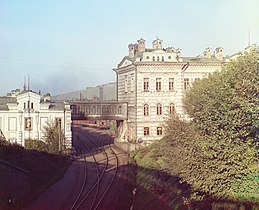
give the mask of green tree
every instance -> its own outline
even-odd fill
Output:
[[[189,183],[192,187],[194,191],[204,194],[209,194],[213,197],[218,198],[239,199],[259,202],[259,185],[257,155],[256,145],[258,141],[259,97],[259,73],[257,64],[258,60],[255,54],[251,53],[239,58],[238,60],[230,63],[220,72],[215,72],[205,79],[195,82],[193,86],[186,94],[184,101],[185,107],[191,119],[189,122],[181,121],[177,116],[173,116],[168,122],[166,128],[166,135],[162,140],[153,144],[135,156],[137,161],[141,166],[165,171],[174,176],[180,177],[181,181]]]
[[[46,144],[47,148],[47,151],[50,153],[58,154],[59,153],[64,153],[66,149],[65,141],[66,141],[64,132],[63,131],[61,128],[60,124],[54,121],[52,122],[48,122],[46,126],[44,126],[43,131],[43,140]]]
[[[236,61],[232,62],[224,69],[220,72],[213,73],[206,79],[194,83],[193,88],[187,92],[184,101],[185,107],[189,115],[200,129],[202,130],[204,134],[211,135],[224,138],[225,137],[232,140],[236,139],[239,141],[247,141],[251,136],[255,141],[259,124],[259,116],[258,118],[259,110],[259,71],[257,67],[257,59],[255,54],[251,53],[241,57]]]
[[[237,197],[242,193],[242,198],[251,199],[257,194],[257,199],[259,199],[259,181],[257,175],[256,163],[257,157],[256,144],[258,143],[259,111],[259,82],[258,59],[255,53],[251,53],[241,57],[236,61],[230,63],[220,72],[216,72],[212,74],[206,79],[194,83],[193,87],[187,92],[184,100],[185,108],[192,120],[190,126],[195,126],[200,133],[199,139],[197,140],[201,153],[200,157],[190,172],[189,177],[183,176],[186,181],[194,185],[198,183],[197,189],[222,197]],[[248,187],[244,184],[244,180],[248,180],[253,183],[253,187]],[[197,170],[200,166],[202,170]]]

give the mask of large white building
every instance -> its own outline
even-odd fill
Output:
[[[44,102],[39,94],[28,90],[25,90],[20,93],[15,94],[11,96],[0,97],[0,134],[7,140],[14,143],[24,146],[25,139],[32,139],[41,140],[43,136],[43,128],[47,122],[54,121],[58,122],[65,135],[66,141],[66,145],[69,149],[71,146],[72,137],[71,126],[71,114],[70,105],[65,103],[52,103],[48,101]]]
[[[170,114],[175,113],[183,119],[188,117],[184,111],[182,101],[185,90],[189,88],[195,80],[206,77],[213,72],[221,69],[225,62],[223,54],[223,48],[217,48],[214,53],[210,48],[205,49],[203,56],[191,57],[185,57],[181,55],[181,50],[170,47],[164,48],[162,40],[157,38],[152,44],[152,48],[146,48],[145,44],[145,40],[141,38],[137,43],[128,45],[129,50],[129,54],[125,56],[115,70],[117,77],[117,96],[118,101],[124,101],[128,102],[128,120],[124,124],[120,134],[121,140],[126,139],[133,142],[140,139],[147,143],[157,140],[162,138],[164,133],[164,123]]]

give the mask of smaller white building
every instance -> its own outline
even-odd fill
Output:
[[[60,103],[44,102],[39,94],[31,91],[26,90],[21,92],[21,93],[14,97],[0,97],[0,132],[4,136],[6,140],[24,146],[25,139],[41,140],[43,136],[43,129],[47,122],[54,121],[59,123],[62,131],[64,132],[66,140],[65,144],[67,148],[71,148],[72,141],[71,120],[71,114],[70,105],[65,103]]]

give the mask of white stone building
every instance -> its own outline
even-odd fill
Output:
[[[183,120],[188,117],[183,109],[182,100],[185,90],[189,88],[195,80],[206,77],[211,73],[215,71],[220,71],[225,62],[223,54],[223,48],[217,48],[213,54],[210,48],[205,49],[203,56],[191,57],[185,57],[181,55],[181,50],[170,47],[164,48],[162,40],[158,39],[154,40],[152,49],[145,47],[145,40],[141,38],[136,44],[128,44],[129,54],[123,58],[115,70],[117,78],[117,96],[118,101],[128,102],[128,120],[124,124],[122,131],[120,135],[121,140],[135,141],[142,140],[147,143],[157,140],[162,138],[164,133],[164,124],[169,115],[173,113],[178,114]]]
[[[70,149],[72,141],[71,122],[71,114],[70,105],[65,103],[52,103],[48,101],[43,101],[40,95],[34,92],[26,90],[12,97],[0,97],[0,134],[4,136],[5,139],[11,142],[24,146],[25,139],[32,139],[41,140],[43,136],[43,128],[48,121],[55,121],[59,123],[61,129],[65,133],[66,141],[66,146]]]

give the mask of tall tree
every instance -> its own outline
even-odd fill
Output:
[[[48,152],[56,154],[64,152],[66,148],[65,147],[65,135],[62,129],[61,128],[60,124],[54,121],[50,121],[52,122],[47,122],[47,124],[43,129],[43,141],[47,144],[47,148]]]
[[[242,197],[251,198],[259,192],[259,182],[257,178],[256,161],[257,156],[256,145],[258,143],[259,113],[259,81],[258,58],[254,52],[240,57],[237,61],[232,62],[224,69],[220,72],[216,72],[210,75],[209,78],[196,82],[193,86],[186,94],[184,101],[185,107],[192,120],[191,125],[196,127],[202,136],[197,140],[201,153],[200,159],[195,165],[193,172],[189,171],[189,177],[185,175],[184,178],[189,182],[198,183],[198,189],[218,196],[225,197],[237,196],[242,193]],[[247,187],[242,180],[252,180],[253,187]],[[196,168],[202,168],[197,172]]]

